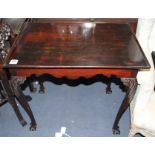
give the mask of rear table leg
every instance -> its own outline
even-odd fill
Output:
[[[106,90],[106,94],[112,94],[111,84],[111,80],[109,80],[107,86]]]
[[[44,94],[45,92],[45,88],[43,84],[43,80],[41,76],[39,79],[39,83],[40,87],[39,89],[39,93]]]
[[[28,85],[31,93],[35,93],[37,90],[34,86],[33,82],[29,80],[29,84]]]

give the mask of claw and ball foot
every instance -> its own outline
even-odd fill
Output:
[[[40,87],[39,92],[40,94],[44,94],[45,93],[45,89],[41,88]]]
[[[117,127],[113,127],[113,128],[112,131],[113,129],[113,134],[116,135],[120,135],[120,130],[118,125]]]
[[[107,86],[106,90],[106,94],[112,94],[112,90],[110,86]]]
[[[27,102],[31,101],[32,99],[32,97],[28,95],[25,95],[25,98]]]
[[[44,94],[45,92],[45,88],[43,84],[43,81],[41,80],[40,79],[39,84],[40,85],[39,92],[40,94]]]
[[[37,90],[38,89],[34,87],[33,82],[29,81],[29,88],[31,93],[35,93]]]
[[[20,121],[20,122],[23,127],[27,125],[27,122],[23,119],[21,120]]]
[[[31,91],[31,93],[36,93],[37,92],[37,88],[33,88]]]
[[[31,122],[30,126],[29,130],[30,128],[30,131],[36,131],[37,125],[36,124],[32,124]]]

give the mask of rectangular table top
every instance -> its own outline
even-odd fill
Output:
[[[127,24],[93,23],[94,22],[84,23],[41,23],[36,22],[32,23],[26,23],[22,31],[19,35],[16,41],[13,46],[5,64],[6,67],[27,68],[104,68],[137,69],[148,69],[150,66],[136,38],[132,32]]]

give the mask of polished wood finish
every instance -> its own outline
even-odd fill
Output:
[[[71,23],[60,24],[56,23],[27,23],[20,34],[17,42],[16,42],[9,59],[18,59],[18,64],[15,65],[9,64],[8,60],[6,65],[10,67],[10,68],[15,66],[21,68],[25,67],[28,68],[64,68],[114,68],[120,68],[145,69],[150,67],[139,45],[136,41],[135,36],[131,33],[130,29],[127,24],[103,24],[83,23],[84,24],[75,23],[77,24]]]
[[[118,124],[121,117],[128,107],[135,93],[137,86],[136,75],[139,70],[147,69],[151,68],[134,34],[132,33],[128,24],[109,23],[77,22],[71,22],[30,22],[26,23],[22,31],[17,38],[5,62],[4,67],[7,72],[12,76],[12,82],[15,93],[21,101],[23,106],[31,119],[31,129],[35,131],[36,123],[33,114],[21,91],[19,86],[25,81],[26,77],[30,77],[32,75],[40,76],[44,74],[48,74],[57,78],[65,77],[72,80],[83,77],[88,79],[97,75],[107,76],[110,80],[113,77],[119,78],[121,83],[126,87],[127,94],[120,107],[113,126],[113,133],[118,134],[119,132],[119,128]],[[18,64],[10,64],[10,60],[18,60]],[[107,93],[110,92],[110,82],[108,82],[108,86]]]
[[[128,24],[133,33],[136,33],[137,24],[138,20],[137,18],[33,18],[29,20],[32,22],[37,22],[42,23],[40,22],[49,23],[67,23],[65,22],[74,23],[84,23],[88,22],[101,23],[115,23]]]
[[[50,74],[58,78],[66,77],[70,79],[76,79],[80,77],[90,78],[96,75],[100,75],[98,74],[104,75],[108,77],[110,77],[112,75],[120,78],[122,77],[129,78],[136,77],[137,73],[137,70],[133,70],[127,69],[128,70],[122,69],[98,69],[92,68],[88,69],[72,68],[66,68],[62,69],[62,68],[57,69],[49,68],[51,69],[45,68],[31,68],[27,69],[26,67],[24,68],[9,68],[10,74],[13,75],[21,76],[25,77],[26,76],[30,76],[35,74],[39,75],[46,74]]]

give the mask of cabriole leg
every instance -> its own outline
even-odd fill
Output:
[[[126,95],[120,107],[115,120],[114,124],[112,130],[113,128],[113,134],[120,134],[120,132],[118,124],[120,120],[121,117],[125,111],[126,111],[130,104],[135,94],[137,86],[137,80],[134,78],[122,78],[121,80],[125,87],[126,87],[126,91],[127,91]]]
[[[24,84],[25,78],[21,77],[12,77],[12,83],[15,94],[15,95],[19,101],[19,102],[24,109],[27,113],[29,116],[31,120],[30,130],[32,131],[36,130],[36,122],[31,109],[25,97],[25,96],[22,91],[20,86],[23,82]]]

